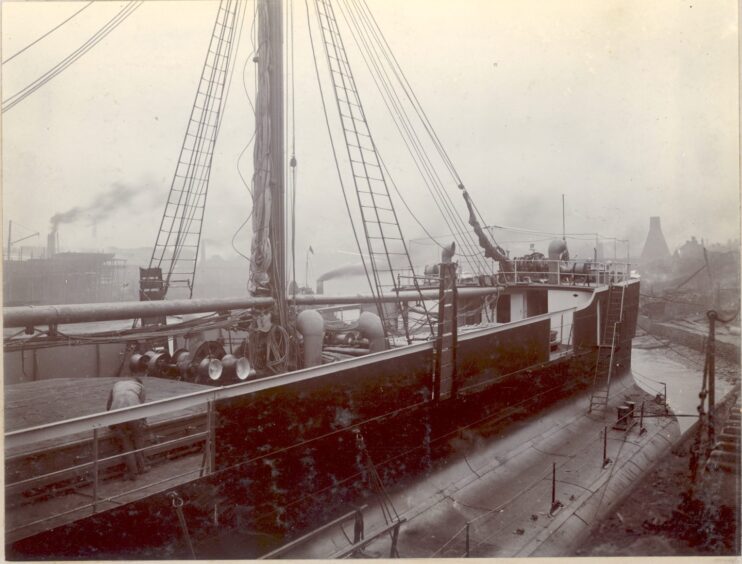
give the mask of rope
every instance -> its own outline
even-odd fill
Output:
[[[268,335],[266,355],[266,365],[275,375],[284,371],[288,354],[289,343],[290,339],[286,329],[279,325],[273,325]]]
[[[322,103],[323,112],[332,150],[333,157],[346,208],[356,244],[360,254],[361,260],[370,290],[374,293],[375,288],[371,281],[371,278],[363,253],[360,253],[361,245],[360,241],[351,212],[350,207],[343,180],[333,136],[332,135],[324,93],[321,83],[317,58],[311,27],[308,0],[305,0],[305,5],[307,17],[307,25],[316,77]],[[317,17],[319,23],[319,14]]]
[[[119,25],[129,17],[136,9],[142,5],[143,0],[128,2],[124,7],[99,30],[92,36],[85,41],[81,46],[55,66],[35,81],[2,102],[2,113],[7,112],[69,67],[97,44]]]
[[[258,3],[254,3],[254,7],[253,20],[250,33],[252,50],[248,55],[245,60],[242,71],[242,86],[249,104],[252,110],[254,119],[256,114],[256,109],[249,93],[247,85],[245,81],[247,65],[252,59],[256,52],[255,37],[255,23],[257,19],[256,12]],[[252,183],[248,183],[243,174],[240,165],[242,159],[255,139],[257,131],[253,127],[253,133],[237,158],[237,170],[243,185],[252,199],[253,194]],[[252,264],[252,258],[242,253],[234,243],[238,235],[251,219],[254,210],[251,210],[246,218],[233,234],[231,241],[231,245],[234,251],[240,256]],[[256,72],[258,71],[254,69],[254,84],[257,84]]]
[[[34,41],[3,61],[2,62],[3,65],[10,61],[27,50],[28,49],[36,44],[58,29],[93,4],[93,1],[90,1],[84,6],[59,24],[38,38]]]
[[[399,97],[392,86],[390,77],[385,70],[381,56],[373,44],[374,37],[369,25],[364,25],[365,14],[360,14],[356,19],[351,10],[351,6],[346,3],[347,14],[340,4],[341,13],[348,24],[359,48],[364,61],[404,143],[418,170],[425,185],[449,229],[453,232],[464,225],[463,219],[459,216],[436,170],[427,154]],[[487,265],[476,251],[476,246],[465,237],[460,242],[466,251],[465,257],[473,271],[487,271]],[[469,258],[479,259],[478,268],[473,265]],[[388,61],[390,56],[383,53]],[[463,233],[468,236],[465,226]]]
[[[185,186],[179,190],[180,194],[169,230],[159,259],[158,266],[162,264],[169,245],[178,211],[183,209],[176,234],[165,284],[166,291],[188,236],[192,231],[192,226],[196,213],[200,210],[199,225],[192,270],[190,273],[190,295],[192,295],[203,216],[205,206],[214,148],[221,120],[224,96],[224,86],[232,59],[234,31],[237,11],[232,15],[232,26],[228,24],[232,11],[231,0],[222,1],[218,10],[211,42],[204,65],[204,72],[207,67],[210,53],[214,55],[210,76],[206,79],[203,71],[189,121],[170,193],[172,194],[179,176],[178,169],[185,151],[191,152],[183,177]],[[187,137],[196,109],[201,109],[196,136],[197,142],[192,150],[187,149]],[[201,93],[201,85],[205,80],[208,84],[204,99],[204,107],[198,107],[198,98]],[[216,113],[216,123],[210,136],[204,135],[204,130],[208,131],[211,113]],[[219,66],[220,59],[226,61],[221,79],[218,83],[214,75],[222,72]],[[153,251],[153,261],[159,242],[159,236]],[[220,13],[224,12],[224,22],[220,23]],[[220,36],[215,35],[216,27],[220,27]],[[211,49],[216,38],[216,51]],[[161,228],[167,215],[167,206]],[[220,94],[214,96],[215,87]],[[168,196],[168,206],[172,202]],[[223,54],[226,45],[227,54]],[[218,109],[213,110],[215,103]],[[202,195],[203,201],[198,203]]]

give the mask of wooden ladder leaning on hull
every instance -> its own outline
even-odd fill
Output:
[[[606,318],[601,338],[599,342],[592,389],[588,413],[599,408],[606,409],[608,404],[610,385],[614,370],[614,357],[617,346],[623,318],[623,310],[625,291],[625,285],[611,285],[608,294],[608,304],[606,310]]]

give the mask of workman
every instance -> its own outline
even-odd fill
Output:
[[[147,432],[146,419],[139,419],[109,426],[120,445],[121,451],[124,455],[127,468],[124,478],[132,481],[136,479],[136,475],[146,472],[150,469],[143,452],[131,452],[145,447],[145,437]],[[107,410],[118,409],[143,404],[145,400],[145,390],[142,381],[139,377],[132,376],[123,378],[114,383],[110,393],[107,404]]]

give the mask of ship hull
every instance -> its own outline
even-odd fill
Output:
[[[274,377],[275,383],[252,393],[217,400],[215,471],[210,475],[176,487],[184,501],[183,512],[200,557],[220,558],[219,539],[240,534],[246,539],[240,557],[254,557],[269,550],[279,540],[329,520],[372,495],[369,460],[386,488],[423,477],[455,453],[451,443],[457,434],[486,420],[491,429],[538,410],[592,383],[600,321],[607,306],[607,291],[596,290],[590,303],[574,313],[574,347],[568,354],[554,355],[550,349],[550,318],[539,316],[498,327],[475,331],[459,336],[457,369],[451,399],[435,400],[433,389],[434,344],[423,343],[305,370],[289,378]],[[6,552],[13,559],[113,558],[165,558],[188,557],[181,527],[170,498],[164,492],[7,545]],[[628,283],[623,313],[624,327],[614,356],[617,372],[630,370],[631,345],[638,306],[638,283]]]

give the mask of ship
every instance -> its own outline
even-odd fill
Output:
[[[459,177],[452,188],[466,211],[466,229],[454,232],[454,244],[440,245],[440,261],[423,268],[413,264],[396,212],[386,166],[379,156],[343,40],[334,1],[315,0],[316,40],[322,45],[330,79],[326,100],[333,100],[345,150],[347,191],[355,195],[358,254],[369,291],[360,295],[333,296],[288,283],[286,172],[296,164],[284,140],[283,5],[277,0],[259,0],[256,7],[258,87],[253,186],[253,234],[247,296],[192,299],[206,190],[231,56],[230,45],[245,3],[222,0],[163,219],[149,265],[141,269],[139,302],[4,307],[6,385],[51,387],[55,379],[82,389],[83,383],[143,374],[146,387],[181,384],[178,393],[131,408],[87,414],[6,431],[6,554],[13,559],[157,558],[222,557],[221,543],[240,544],[239,557],[262,557],[306,531],[326,526],[365,502],[386,506],[384,489],[427,472],[448,455],[444,438],[478,421],[533,411],[580,390],[591,390],[585,411],[607,412],[612,382],[629,371],[639,303],[639,284],[628,263],[570,260],[565,234],[552,240],[546,252],[511,258],[488,231],[471,194]],[[119,491],[121,455],[112,449],[108,426],[143,418],[165,430],[169,413],[182,425],[147,449],[157,463],[157,478]],[[18,521],[13,511],[31,502],[50,507],[69,490],[86,498],[79,506]],[[371,36],[381,37],[367,8],[359,8]],[[389,512],[389,525],[380,534],[398,534],[401,521]],[[194,468],[174,470],[177,460],[197,461]],[[187,294],[184,299],[171,299],[178,287]],[[431,128],[433,146],[443,149]]]

